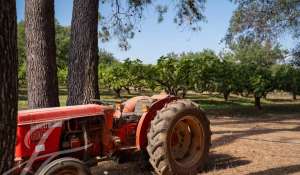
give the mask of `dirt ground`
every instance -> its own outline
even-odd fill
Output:
[[[300,114],[293,114],[295,115],[266,116],[262,119],[250,118],[233,118],[222,116],[211,118],[211,127],[213,132],[212,143],[212,147],[210,151],[209,161],[204,171],[198,174],[211,175],[283,175],[287,174],[300,175]],[[111,161],[106,161],[93,168],[93,174],[98,175],[106,174],[113,175],[149,175],[154,174],[151,170],[145,169],[142,162],[138,161],[134,161],[123,164],[117,164]]]

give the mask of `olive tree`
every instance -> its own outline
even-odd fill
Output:
[[[201,52],[187,54],[187,57],[189,57],[193,60],[192,67],[192,72],[189,76],[190,80],[191,78],[192,88],[193,90],[202,92],[205,91],[214,91],[215,89],[215,78],[217,73],[217,69],[216,69],[220,61],[218,57],[215,53],[214,51],[205,49]]]
[[[260,110],[261,108],[262,110],[261,103],[261,98],[265,96],[266,96],[267,93],[272,91],[273,90],[272,81],[273,81],[272,76],[270,69],[263,67],[258,67],[255,65],[251,65],[252,68],[251,69],[253,72],[250,77],[250,85],[248,91],[252,92],[254,97],[255,107]]]
[[[173,95],[177,95],[180,93],[184,96],[189,88],[190,86],[190,82],[191,80],[189,76],[192,75],[192,60],[188,58],[184,58],[178,59],[180,58],[176,55],[168,54],[170,55],[160,57],[158,60],[156,65],[150,67],[147,79],[153,82],[152,85],[154,85],[158,86],[164,90],[169,94]]]
[[[281,50],[279,46],[272,46],[267,42],[262,43],[252,38],[245,37],[241,37],[240,39],[231,45],[231,49],[235,55],[236,62],[240,64],[239,69],[239,73],[241,77],[239,81],[244,92],[245,91],[248,93],[253,93],[254,98],[255,102],[255,106],[259,109],[261,109],[261,103],[260,101],[261,97],[265,97],[268,93],[274,89],[273,84],[273,80],[272,73],[270,69],[272,65],[283,59],[284,55],[283,51]]]
[[[117,62],[119,63],[114,63],[108,66],[103,64],[100,65],[99,72],[100,83],[106,88],[110,89],[114,91],[116,95],[116,97],[120,98],[121,96],[121,92],[122,88],[126,85],[126,77],[125,72],[121,63]]]
[[[300,70],[294,67],[293,65],[284,64],[282,65],[277,65],[272,68],[276,85],[276,88],[280,90],[283,90],[292,94],[293,100],[296,100],[296,97],[300,90]]]
[[[237,86],[239,86],[239,84],[237,84],[239,77],[240,76],[236,70],[237,68],[237,66],[233,59],[233,54],[229,53],[225,53],[220,60],[215,68],[216,74],[215,72],[215,77],[214,77],[216,89],[218,92],[222,93],[225,101],[227,101],[229,96],[231,92],[237,90]]]

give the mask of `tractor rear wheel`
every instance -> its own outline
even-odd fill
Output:
[[[65,157],[67,158],[63,158],[55,160],[46,165],[45,167],[41,168],[42,169],[35,174],[39,175],[91,175],[90,170],[85,166],[83,162],[77,159],[73,158]]]
[[[170,103],[160,111],[157,114],[151,123],[151,126],[147,136],[148,140],[147,150],[150,157],[150,162],[158,174],[163,175],[195,175],[200,168],[201,170],[207,159],[210,145],[211,135],[209,121],[202,110],[200,110],[196,104],[188,100],[179,100]]]

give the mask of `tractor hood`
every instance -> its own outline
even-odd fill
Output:
[[[67,120],[73,118],[77,118],[91,116],[95,116],[104,115],[105,112],[115,110],[110,106],[106,106],[94,104],[88,104],[84,105],[70,106],[60,107],[44,108],[19,111],[18,114],[18,125],[23,125],[36,123],[49,122],[64,120]]]

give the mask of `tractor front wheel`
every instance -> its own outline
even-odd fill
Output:
[[[147,150],[149,154],[151,163],[157,173],[161,175],[195,175],[200,168],[201,170],[207,159],[210,145],[211,135],[209,121],[203,112],[192,102],[188,100],[179,100],[170,103],[166,107],[159,111],[154,119],[151,123],[151,126],[147,136],[148,140]]]
[[[63,158],[55,160],[51,162],[44,167],[43,167],[35,174],[40,175],[91,175],[90,170],[85,166],[83,162],[77,159],[73,158],[65,157],[67,158]]]

